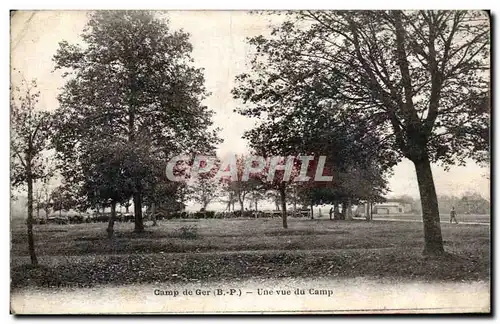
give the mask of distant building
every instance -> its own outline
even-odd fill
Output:
[[[388,201],[390,202],[379,203],[374,205],[373,208],[373,214],[399,214],[410,213],[412,212],[412,208],[411,204],[407,203],[396,202],[392,202]]]

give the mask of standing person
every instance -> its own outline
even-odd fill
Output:
[[[332,216],[334,211],[334,209],[332,206],[330,210],[329,209],[329,214],[330,220],[332,220]]]
[[[452,223],[453,219],[457,225],[458,223],[458,222],[456,218],[456,212],[454,207],[453,206],[450,212],[450,223]]]

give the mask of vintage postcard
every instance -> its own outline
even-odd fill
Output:
[[[417,10],[190,11],[127,10],[33,11],[13,10],[10,14],[10,174],[11,178],[10,229],[10,313],[15,314],[445,314],[491,313],[490,138],[491,120],[490,13],[486,11]]]

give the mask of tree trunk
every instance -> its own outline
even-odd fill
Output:
[[[255,203],[255,210],[257,213],[258,209],[258,202],[256,198]]]
[[[342,205],[342,212],[340,214],[340,218],[341,220],[345,220],[345,212],[347,209],[347,204],[344,200],[341,205]]]
[[[136,69],[132,68],[131,71],[129,69],[129,77],[130,95],[128,99],[129,110],[128,113],[128,132],[129,130],[128,139],[129,143],[135,144],[135,137],[136,133],[135,124],[135,118],[137,103],[136,97],[137,87],[135,80],[136,76],[132,71]],[[142,214],[142,197],[140,187],[140,179],[135,179],[135,189],[138,191],[133,195],[134,211],[134,232],[139,233],[144,231],[144,228]]]
[[[429,160],[427,156],[425,158],[415,161],[414,161],[417,177],[421,201],[424,230],[424,236],[425,242],[423,254],[426,255],[438,255],[444,253],[443,243],[440,225],[439,211],[437,197],[433,177]]]
[[[297,201],[296,192],[296,188],[294,185],[293,193],[294,197],[293,195],[293,212],[296,217],[296,211],[297,207],[296,209]]]
[[[156,206],[154,202],[152,202],[151,207],[151,215],[153,223],[152,227],[153,226],[157,226],[157,221],[155,211],[156,210]]]
[[[134,202],[134,213],[135,219],[134,217],[135,225],[134,232],[138,233],[144,231],[144,228],[142,214],[142,200],[141,193],[139,192],[135,194],[133,198]]]
[[[311,219],[314,219],[313,203],[312,201],[311,201],[310,207],[311,211]]]
[[[351,220],[353,219],[352,212],[352,208],[351,199],[348,199],[346,206],[346,209],[345,216],[347,220]]]
[[[28,242],[30,257],[32,265],[37,266],[38,262],[35,251],[34,243],[33,228],[33,179],[32,179],[30,166],[31,160],[27,158],[28,168],[27,172],[28,176],[27,179],[28,199],[28,203],[27,210],[28,208],[27,222],[27,226]]]
[[[242,214],[244,211],[244,201],[239,195],[238,199],[240,206],[240,210]]]
[[[280,187],[279,191],[281,202],[282,210],[282,214],[283,228],[287,229],[288,227],[287,222],[286,203],[286,197],[285,186],[283,185],[281,186]]]
[[[364,204],[365,212],[365,218],[368,222],[369,221],[371,220],[370,213],[370,203],[369,201]]]
[[[108,224],[107,231],[108,238],[110,238],[113,236],[114,230],[114,225],[116,217],[116,201],[112,201],[111,204],[111,213]]]
[[[343,213],[340,212],[339,204],[337,202],[335,205],[334,212],[335,216],[336,214],[335,219],[341,220],[345,219],[343,217]]]

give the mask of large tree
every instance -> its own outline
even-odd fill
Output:
[[[488,159],[489,137],[489,55],[490,25],[487,13],[474,11],[304,11],[290,13],[284,23],[274,28],[270,36],[253,37],[249,42],[256,46],[257,54],[252,62],[253,70],[259,72],[256,79],[254,74],[245,74],[239,77],[243,90],[236,93],[240,98],[257,104],[250,113],[259,114],[290,106],[296,106],[298,101],[330,107],[338,118],[345,118],[361,125],[377,138],[379,154],[409,158],[415,166],[421,198],[425,241],[424,254],[440,254],[444,251],[439,219],[439,212],[435,187],[430,163],[439,162],[445,165],[464,162],[468,158],[479,160]]]
[[[10,143],[11,183],[13,188],[19,188],[27,190],[27,223],[28,245],[32,265],[37,265],[38,261],[36,256],[33,232],[33,190],[34,182],[38,180],[45,180],[49,177],[51,173],[47,166],[46,154],[49,147],[49,139],[51,132],[51,115],[47,112],[37,109],[37,104],[39,99],[40,93],[37,89],[36,81],[27,82],[23,79],[17,86],[11,85],[10,117],[11,133]]]
[[[212,112],[201,103],[207,94],[202,70],[192,66],[191,47],[188,33],[170,30],[168,21],[155,12],[143,11],[98,11],[89,15],[89,20],[82,34],[83,44],[77,45],[62,41],[54,58],[56,69],[62,69],[67,81],[59,98],[60,106],[58,113],[58,133],[55,140],[63,176],[71,177],[81,160],[84,146],[104,137],[111,142],[128,142],[130,147],[140,147],[146,141],[149,148],[166,160],[177,154],[188,152],[202,152],[213,149],[212,145],[217,142],[216,130],[212,129]],[[135,232],[143,231],[142,210],[142,198],[145,185],[142,177],[149,165],[136,161],[132,175],[135,222]]]

